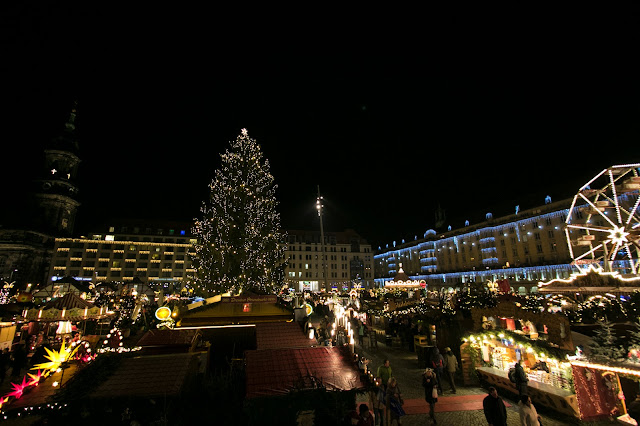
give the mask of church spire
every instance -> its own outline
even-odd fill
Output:
[[[78,200],[78,188],[76,184],[76,178],[78,166],[81,161],[78,156],[79,148],[78,139],[76,133],[76,126],[77,102],[74,102],[71,111],[60,136],[53,138],[44,151],[44,158],[43,169],[41,177],[35,180],[35,192],[33,196],[33,205],[31,212],[35,215],[33,219],[37,228],[54,236],[69,236],[73,233],[77,211],[80,204]]]

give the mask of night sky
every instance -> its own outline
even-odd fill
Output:
[[[277,184],[283,228],[320,229],[315,207],[318,184],[325,199],[325,231],[353,228],[376,247],[419,236],[434,226],[434,209],[442,206],[453,228],[482,221],[488,211],[497,217],[544,203],[546,194],[557,200],[574,196],[578,188],[603,169],[614,164],[640,162],[640,82],[638,78],[638,14],[621,9],[584,11],[508,23],[479,21],[472,14],[450,17],[438,41],[414,39],[393,49],[370,50],[377,41],[352,52],[304,49],[286,49],[228,55],[205,48],[204,40],[187,51],[154,47],[138,50],[139,45],[119,42],[120,51],[88,49],[76,32],[56,34],[15,25],[3,31],[15,31],[15,37],[2,37],[14,58],[3,66],[2,163],[3,209],[6,214],[38,166],[32,156],[62,129],[73,99],[79,100],[77,126],[81,149],[79,233],[89,232],[99,224],[123,217],[189,220],[196,217],[222,153],[244,127],[261,145]]]

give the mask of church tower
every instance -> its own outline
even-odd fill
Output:
[[[76,184],[78,166],[80,162],[78,140],[76,132],[76,105],[75,102],[62,133],[50,141],[44,149],[44,158],[43,167],[39,175],[34,181],[33,198],[31,211],[33,215],[32,222],[35,229],[56,237],[65,237],[72,236],[75,224],[77,212],[80,205],[78,198],[78,188]]]

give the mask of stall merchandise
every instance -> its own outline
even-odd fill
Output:
[[[479,352],[479,358],[477,362],[476,371],[481,379],[491,384],[505,389],[513,393],[518,394],[514,383],[508,379],[508,371],[519,361],[527,374],[529,394],[534,402],[570,416],[581,417],[575,393],[573,387],[573,380],[571,364],[564,358],[551,356],[543,351],[532,342],[521,341],[497,329],[495,332],[471,335],[464,339],[465,343],[475,347]]]

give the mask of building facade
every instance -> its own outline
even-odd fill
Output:
[[[305,231],[291,230],[287,231],[287,246],[285,254],[287,261],[287,267],[285,271],[285,280],[289,287],[299,291],[316,291],[349,290],[355,287],[368,288],[373,288],[374,284],[373,267],[373,252],[370,244],[353,230],[348,229],[341,232],[324,232],[324,245],[319,231]],[[324,247],[325,261],[321,261]]]
[[[432,229],[426,232],[423,239],[380,251],[375,254],[375,279],[377,287],[382,287],[386,281],[392,281],[401,264],[403,269],[413,280],[425,280],[430,289],[459,289],[471,283],[483,283],[508,280],[513,290],[523,292],[536,291],[538,282],[556,278],[567,278],[575,271],[566,238],[565,223],[572,200],[568,199],[522,211],[515,214],[495,219],[489,216],[485,222],[455,230],[438,233]]]
[[[81,281],[123,283],[132,282],[136,277],[141,281],[166,292],[180,291],[188,274],[193,272],[189,255],[194,252],[195,239],[191,234],[191,223],[169,223],[153,224],[145,222],[138,224],[129,224],[125,226],[108,226],[102,231],[93,233],[86,237],[75,238],[69,237],[56,238],[54,250],[48,276],[48,286],[55,287],[55,282],[63,277],[72,277]]]
[[[64,237],[56,238],[48,276],[47,287],[54,289],[57,281],[65,277],[72,277],[81,281],[120,283],[132,282],[136,278],[156,289],[168,292],[180,291],[188,280],[188,276],[194,273],[190,257],[195,251],[196,238],[191,234],[191,223],[157,223],[152,226],[147,222],[122,226],[108,226],[103,230],[81,238]],[[325,242],[327,281],[327,288],[350,289],[357,285],[368,288],[373,286],[373,254],[370,245],[352,230],[325,233]],[[287,231],[288,241],[285,259],[289,261],[285,273],[287,285],[299,291],[304,289],[319,291],[325,283],[321,260],[322,247],[319,231]]]

